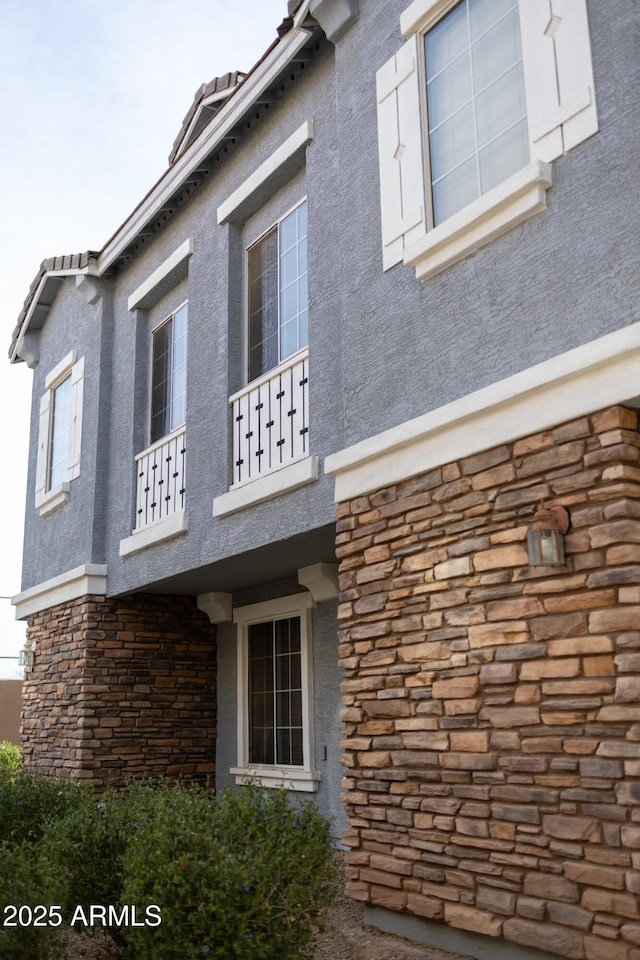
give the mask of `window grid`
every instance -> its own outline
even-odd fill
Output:
[[[71,421],[71,374],[69,373],[52,391],[49,461],[47,490],[49,490],[57,486],[67,479],[67,475]]]
[[[434,224],[439,223],[527,163],[528,153],[522,58],[516,0],[461,0],[424,38],[426,70],[432,205]],[[498,56],[502,61],[510,47],[507,62],[487,79],[478,78],[477,74],[488,70],[483,58],[493,63]],[[502,12],[484,27],[472,26],[472,17],[487,16],[488,9],[494,12],[501,4]],[[481,133],[478,122],[482,111],[486,126],[493,126],[494,130]],[[464,43],[460,31],[456,34],[457,23],[464,16]],[[501,139],[503,148],[498,152],[496,148]],[[460,95],[459,86],[468,88]],[[495,115],[497,111],[499,118],[497,130]],[[493,102],[489,100],[493,88]],[[511,83],[506,82],[511,73]]]
[[[301,673],[301,633],[299,616],[270,622],[250,625],[248,633],[249,663],[249,763],[289,766],[303,766],[302,684]]]

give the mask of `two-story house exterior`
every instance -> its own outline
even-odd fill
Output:
[[[251,71],[218,77],[199,91],[174,143],[167,171],[101,250],[44,261],[14,331],[10,357],[32,367],[34,379],[23,585],[15,609],[29,624],[22,735],[27,763],[102,783],[146,772],[241,783],[250,776],[315,798],[343,836],[350,893],[365,902],[370,922],[482,956],[637,960],[640,955],[640,732],[640,437],[636,412],[640,366],[636,88],[639,11],[624,0],[292,0],[276,41]]]

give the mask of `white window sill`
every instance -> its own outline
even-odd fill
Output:
[[[119,554],[122,558],[157,544],[174,538],[188,532],[188,514],[184,511],[177,511],[167,517],[139,530],[134,532],[131,536],[120,541]]]
[[[277,497],[285,493],[299,488],[318,479],[318,456],[308,456],[301,459],[293,461],[277,469],[244,484],[231,487],[227,493],[215,498],[213,502],[213,516],[219,517],[228,515]]]
[[[551,185],[551,168],[549,164],[536,160],[528,165],[436,227],[406,249],[403,260],[406,265],[415,267],[417,279],[424,281],[438,274],[546,208],[546,191]]]
[[[252,766],[248,767],[234,767],[230,769],[230,773],[235,776],[236,783],[241,785],[253,780],[259,780],[261,787],[274,788],[283,787],[288,790],[303,792],[317,792],[320,776],[317,772],[294,767],[278,768],[267,766]]]
[[[40,497],[36,498],[36,507],[40,516],[46,516],[64,505],[68,502],[69,498],[70,483],[65,481],[48,491]]]

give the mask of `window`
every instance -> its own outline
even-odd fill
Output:
[[[383,262],[385,270],[401,262],[416,268],[416,277],[425,281],[546,208],[551,178],[550,163],[598,131],[586,0],[415,0],[402,13],[400,27],[407,41],[377,73],[378,125]]]
[[[46,392],[41,396],[40,406],[35,501],[36,507],[41,515],[46,515],[66,503],[69,498],[70,482],[79,476],[82,423],[82,405],[84,370],[84,358],[77,360],[75,351],[71,351],[45,378]]]
[[[312,744],[311,715],[312,705],[310,657],[312,596],[305,593],[237,609],[233,614],[238,630],[238,764],[232,771],[239,782],[251,777],[259,777],[265,786],[284,785],[293,790],[314,791],[319,775],[312,770]]]
[[[307,229],[307,203],[305,200],[248,249],[248,373],[249,381],[254,380],[308,344]]]
[[[184,423],[186,414],[187,314],[187,303],[182,305],[153,332],[152,357],[151,412],[151,443],[154,443]]]
[[[47,490],[57,486],[66,479],[71,421],[71,377],[70,373],[52,390],[48,477]]]
[[[434,223],[438,224],[524,166],[530,160],[517,0],[462,0],[458,5],[424,36],[431,191]]]
[[[248,629],[249,763],[302,766],[303,762],[302,685],[301,674],[301,641],[300,618],[294,617],[250,625]]]

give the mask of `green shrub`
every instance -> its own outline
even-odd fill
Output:
[[[76,906],[83,907],[88,918],[90,904],[111,906],[116,912],[107,931],[114,954],[128,960],[183,960],[207,956],[213,960],[294,960],[302,956],[336,887],[330,825],[311,802],[291,803],[284,791],[263,790],[254,785],[216,795],[201,787],[166,784],[132,783],[120,791],[108,791],[97,804],[87,791],[65,781],[19,773],[13,781],[0,782],[0,819],[7,835],[0,844],[0,903],[58,905],[67,929]],[[28,957],[56,960],[67,956],[58,928],[0,930],[1,960],[21,960]],[[99,925],[85,931],[103,936],[104,928]],[[13,813],[17,822],[5,827]],[[117,921],[126,911],[126,922]]]
[[[34,957],[40,960],[62,960],[67,956],[63,940],[60,936],[63,924],[58,927],[48,926],[49,917],[47,907],[57,902],[53,891],[55,875],[51,872],[56,868],[43,857],[38,844],[27,841],[20,843],[0,842],[0,908],[2,912],[0,931],[0,957],[4,960],[26,960]],[[46,926],[34,926],[34,919]],[[32,912],[40,904],[40,911]]]
[[[181,960],[208,956],[210,960],[292,960],[302,956],[319,922],[322,910],[332,901],[335,883],[334,862],[329,823],[311,802],[291,804],[284,792],[249,786],[237,791],[228,790],[215,798],[202,789],[171,788],[162,790],[147,807],[149,797],[138,797],[136,830],[125,852],[123,902],[136,904],[142,909],[154,903],[162,910],[162,924],[154,929],[126,928],[126,960],[174,960],[179,943]]]
[[[19,747],[7,741],[0,741],[0,780],[11,780],[19,773],[21,766],[21,753]]]
[[[90,803],[90,792],[71,780],[44,776],[20,769],[11,776],[0,777],[0,840],[11,844],[38,840],[42,835],[48,821],[59,819],[80,805]]]

